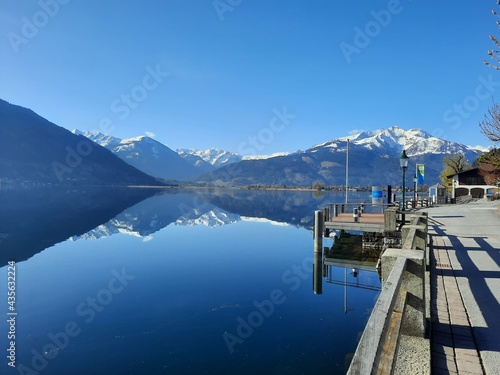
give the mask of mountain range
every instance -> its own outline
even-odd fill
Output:
[[[429,185],[440,182],[439,175],[443,168],[442,160],[444,156],[462,153],[471,164],[482,151],[465,145],[448,141],[435,137],[420,129],[405,130],[395,126],[387,129],[382,129],[371,132],[362,132],[358,134],[329,141],[312,147],[306,150],[263,160],[246,160],[223,167],[199,177],[197,181],[220,186],[266,185],[271,186],[310,186],[316,182],[326,185],[345,185],[347,154],[347,147],[349,147],[349,186],[398,185],[402,181],[399,159],[404,148],[410,160],[407,175],[408,181],[412,180],[417,163],[425,164],[425,183]]]
[[[108,150],[90,141],[85,137],[74,134],[67,130],[50,122],[28,109],[0,100],[0,179],[3,183],[47,185],[162,185],[158,180],[133,167]]]
[[[191,163],[187,161],[170,148],[148,136],[141,136],[123,139],[117,138],[97,131],[87,132],[82,132],[76,129],[72,133],[79,134],[84,136],[110,151],[124,161],[147,174],[165,180],[175,180],[184,181],[191,180],[200,175],[199,170]]]
[[[159,185],[176,181],[213,186],[290,186],[310,187],[314,182],[326,185],[345,185],[347,147],[349,147],[349,186],[400,185],[401,177],[398,160],[404,148],[410,160],[407,178],[411,181],[417,163],[425,163],[425,183],[429,185],[439,182],[443,156],[462,153],[471,164],[483,150],[437,138],[420,129],[405,130],[397,126],[335,139],[311,147],[306,150],[269,156],[249,157],[216,148],[206,150],[180,149],[176,151],[148,136],[140,136],[122,139],[98,132],[69,131],[52,123],[29,110],[0,100],[0,178],[4,181],[26,182],[47,184],[134,185]]]

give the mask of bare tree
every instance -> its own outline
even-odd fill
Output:
[[[464,171],[468,165],[468,163],[464,155],[462,154],[456,154],[452,156],[445,156],[443,159],[443,164],[447,167],[453,172],[458,173]]]
[[[463,171],[467,168],[468,164],[467,160],[463,154],[456,154],[451,156],[445,156],[443,159],[443,170],[440,175],[441,180],[443,185],[447,186],[450,179],[447,177],[459,173]]]
[[[492,35],[490,33],[489,37],[490,39],[493,43],[495,47],[494,49],[488,50],[488,55],[491,57],[489,58],[496,61],[492,63],[491,63],[485,60],[483,60],[484,64],[496,70],[500,70],[500,66],[498,65],[500,62],[500,41]],[[492,14],[497,18],[496,23],[497,26],[500,30],[500,17],[497,12],[493,9]],[[496,4],[500,4],[500,0],[498,0]]]
[[[489,139],[494,142],[500,141],[500,106],[497,102],[493,102],[493,107],[489,108],[487,113],[484,118],[479,124],[482,133]]]

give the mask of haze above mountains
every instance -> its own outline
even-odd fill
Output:
[[[0,100],[0,178],[5,182],[18,183],[88,185],[158,185],[185,182],[204,185],[227,186],[296,186],[309,187],[316,182],[326,185],[345,185],[346,153],[347,143],[349,139],[349,186],[361,186],[399,184],[401,177],[398,158],[404,148],[410,158],[408,177],[411,179],[416,162],[425,164],[425,184],[434,184],[439,182],[443,156],[461,153],[472,163],[483,150],[434,137],[422,130],[416,129],[405,130],[396,126],[371,132],[365,132],[328,141],[304,150],[278,156],[250,157],[215,148],[207,150],[180,149],[176,151],[148,136],[121,139],[95,131],[83,133],[77,130],[71,132],[50,122],[28,109]]]

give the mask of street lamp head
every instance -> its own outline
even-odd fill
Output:
[[[408,166],[408,162],[409,158],[406,154],[406,150],[405,152],[404,148],[400,157],[400,165],[401,169],[406,170]]]

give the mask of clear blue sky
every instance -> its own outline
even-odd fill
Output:
[[[117,137],[127,137],[150,133],[173,149],[218,147],[237,152],[266,154],[301,149],[360,130],[371,130],[397,125],[403,128],[420,128],[444,138],[474,146],[491,144],[480,132],[478,124],[492,103],[492,96],[500,97],[500,73],[482,64],[492,46],[488,34],[500,35],[490,10],[498,7],[495,0],[393,0],[389,1],[359,0],[149,0],[49,0],[31,1],[3,0],[0,6],[0,98],[30,108],[51,121],[69,129],[91,130],[100,128]]]

